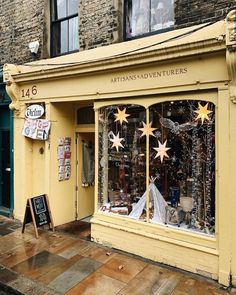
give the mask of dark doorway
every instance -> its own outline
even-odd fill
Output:
[[[11,175],[10,154],[10,131],[8,130],[0,130],[0,156],[1,178],[0,199],[0,206],[7,208],[10,208],[10,200],[11,196],[10,195]]]

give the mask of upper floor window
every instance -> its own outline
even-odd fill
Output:
[[[78,0],[51,0],[51,24],[52,22],[51,30],[51,48],[52,56],[55,56],[75,51],[79,49],[78,26]]]
[[[125,34],[127,39],[160,30],[169,29],[174,25],[174,1],[172,0],[125,0],[125,19],[126,23],[125,25],[126,29]]]

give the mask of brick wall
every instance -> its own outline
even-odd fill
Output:
[[[49,57],[49,42],[48,33],[50,30],[50,23],[49,0],[0,0],[0,66],[5,63],[23,63],[37,59]],[[79,32],[80,50],[84,50],[107,45],[123,41],[123,0],[79,0]],[[224,19],[228,11],[236,7],[236,1],[222,0],[207,1],[199,0],[175,0],[175,27],[178,28],[193,25],[199,23]],[[29,42],[39,40],[40,44],[40,48],[36,57],[32,56],[28,48]]]
[[[175,0],[175,28],[190,26],[196,24],[214,21],[221,20],[225,18],[228,12],[236,7],[236,1],[228,0],[213,0],[209,1],[205,0]]]
[[[0,0],[0,66],[6,63],[23,63],[47,56],[47,50],[43,50],[47,35],[42,33],[45,32],[46,23],[46,19],[44,14],[47,0]],[[36,40],[39,40],[40,46],[39,51],[36,57],[32,56],[28,47],[28,43]]]
[[[108,45],[112,43],[116,43],[122,41],[122,21],[123,21],[121,0],[81,0],[79,8],[79,30],[80,50],[90,49],[96,47]]]

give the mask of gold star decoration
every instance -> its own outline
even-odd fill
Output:
[[[152,122],[151,122],[147,124],[145,124],[142,120],[143,128],[139,128],[137,129],[143,132],[141,135],[141,137],[147,135],[145,136],[150,135],[151,135],[155,137],[155,134],[154,136],[153,131],[157,129],[158,128],[152,128],[151,126]]]
[[[119,131],[117,135],[113,134],[113,138],[109,139],[113,144],[112,143],[112,148],[115,147],[118,153],[119,150],[119,147],[125,148],[124,147],[121,143],[122,140],[124,140],[124,138],[119,138]]]
[[[121,109],[117,108],[118,113],[116,113],[114,114],[116,118],[115,121],[115,122],[117,121],[121,122],[120,123],[121,126],[123,122],[128,122],[128,120],[126,118],[131,115],[126,113],[126,108],[123,110],[119,110]]]
[[[208,120],[209,120],[209,118],[208,114],[212,113],[213,112],[207,109],[208,107],[208,103],[204,106],[202,106],[199,102],[198,104],[198,108],[200,108],[196,111],[193,111],[199,115],[195,118],[195,121],[199,119],[201,119],[201,123],[203,124],[205,119]]]
[[[171,148],[166,147],[167,141],[167,140],[163,143],[165,144],[161,144],[161,143],[162,142],[158,141],[159,146],[156,148],[152,148],[158,152],[155,157],[155,158],[160,157],[161,161],[161,164],[164,158],[165,157],[169,158],[168,154],[166,152]]]

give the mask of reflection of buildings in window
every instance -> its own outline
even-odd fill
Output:
[[[173,26],[174,22],[173,21],[173,4],[170,2],[158,1],[154,1],[152,2],[151,13],[151,31],[153,31],[168,28],[172,26]]]
[[[164,1],[154,0],[137,0],[135,1],[127,1],[126,12],[126,37],[138,36],[152,31],[168,28],[174,25],[173,16],[173,1],[169,0]]]
[[[131,23],[132,29],[132,36],[135,36],[149,32],[149,0],[148,2],[145,0],[141,0],[137,1],[133,1],[132,12],[132,25]]]

